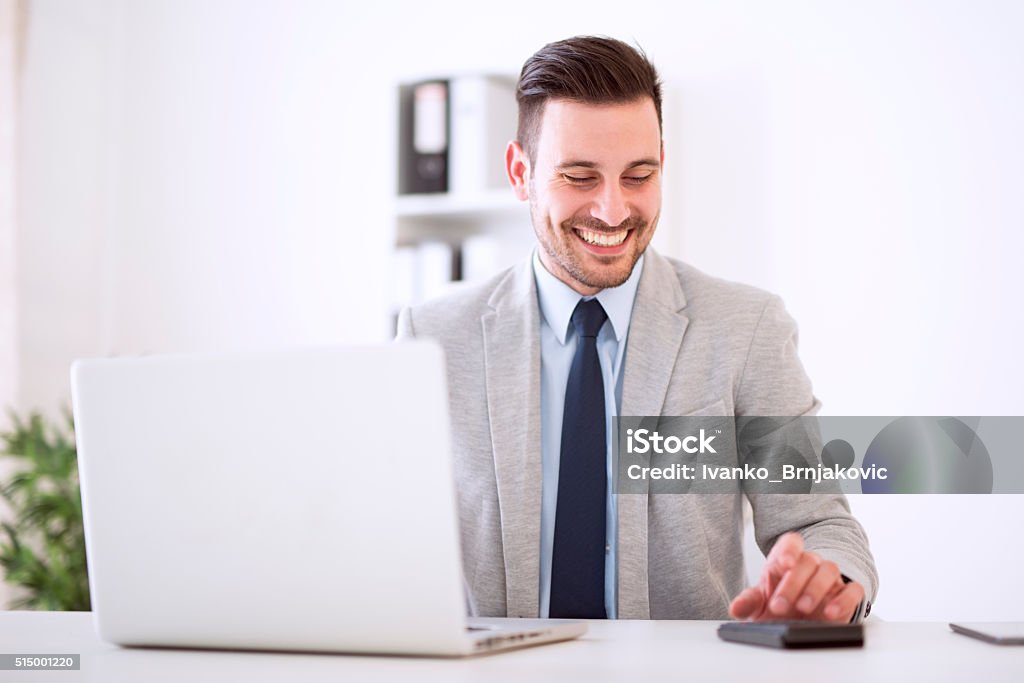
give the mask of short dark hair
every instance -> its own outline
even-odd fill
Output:
[[[521,72],[516,91],[519,112],[517,138],[531,162],[535,161],[537,139],[546,102],[551,99],[561,99],[588,104],[625,104],[650,96],[655,106],[660,130],[662,126],[661,85],[656,69],[642,50],[615,39],[597,36],[578,36],[545,45],[526,61]]]

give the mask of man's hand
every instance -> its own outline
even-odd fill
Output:
[[[768,555],[759,585],[746,588],[730,604],[730,613],[735,618],[759,621],[785,619],[806,619],[848,624],[865,594],[864,588],[857,582],[844,583],[837,565],[810,551],[805,551],[803,538],[799,533],[789,532],[780,537]]]

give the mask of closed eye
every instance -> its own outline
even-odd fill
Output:
[[[590,176],[579,176],[567,174],[562,174],[562,178],[568,183],[574,185],[585,185],[595,183],[597,178]],[[633,185],[641,185],[649,181],[654,176],[653,172],[643,176],[623,176],[623,182]]]

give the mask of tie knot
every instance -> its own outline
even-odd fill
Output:
[[[571,319],[577,334],[581,337],[596,337],[601,327],[607,319],[607,314],[597,299],[581,300],[575,309]]]

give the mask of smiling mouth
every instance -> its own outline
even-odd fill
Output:
[[[610,233],[593,231],[577,228],[573,228],[577,235],[587,243],[598,246],[611,247],[617,246],[623,243],[628,235],[629,229]]]

